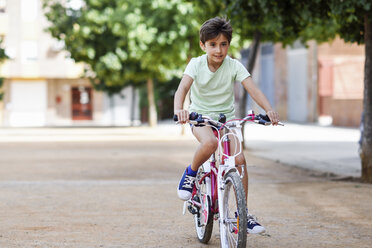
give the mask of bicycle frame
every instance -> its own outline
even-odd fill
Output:
[[[223,178],[226,173],[231,170],[236,170],[235,165],[235,159],[230,157],[231,153],[230,148],[230,140],[228,136],[224,136],[222,141],[223,143],[221,148],[223,152],[220,151],[220,157],[222,153],[222,158],[218,168],[216,162],[216,155],[214,152],[211,156],[202,166],[205,173],[202,178],[199,179],[199,184],[206,180],[207,189],[207,193],[211,198],[211,202],[210,211],[215,215],[220,214],[219,218],[223,217],[219,212],[222,202],[217,200],[220,198],[217,196],[221,195],[224,188],[223,182]],[[188,201],[197,206],[201,208],[201,204],[193,199],[197,192],[197,188],[194,188],[191,199]],[[214,134],[219,141],[220,144],[220,139],[221,135],[224,130],[218,130],[213,129]]]

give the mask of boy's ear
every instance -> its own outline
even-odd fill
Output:
[[[205,51],[205,44],[202,43],[204,42],[200,41],[200,46],[203,51]]]

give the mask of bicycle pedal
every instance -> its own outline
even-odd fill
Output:
[[[198,214],[198,210],[195,206],[191,205],[188,206],[188,211],[192,214],[194,214],[192,215]]]

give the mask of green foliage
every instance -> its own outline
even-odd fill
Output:
[[[142,82],[149,78],[156,78],[162,81],[172,78],[176,74],[180,73],[180,68],[184,66],[188,57],[194,55],[198,44],[197,34],[198,24],[194,19],[192,5],[182,0],[167,1],[163,0],[86,0],[84,6],[77,10],[58,0],[44,0],[44,7],[47,17],[51,24],[48,30],[52,36],[65,42],[65,48],[76,62],[83,62],[90,66],[85,73],[92,76],[92,83],[96,89],[105,91],[113,95],[127,85]]]
[[[355,42],[359,44],[364,43],[364,16],[367,15],[372,19],[372,2],[369,0],[356,0],[350,1],[334,0],[329,1],[330,11],[331,16],[335,19],[339,27],[337,31],[341,38],[348,42]]]
[[[289,45],[298,39],[304,43],[309,40],[313,39],[319,42],[332,40],[338,33],[346,42],[356,42],[360,44],[364,42],[364,16],[367,14],[372,17],[372,2],[369,0],[313,0],[306,1],[288,0],[282,1],[260,0],[222,0],[224,6],[220,15],[224,14],[231,17],[236,31],[243,37],[247,39],[251,39],[256,31],[260,32],[262,41],[280,42],[284,45]]]
[[[7,59],[9,58],[5,53],[5,49],[4,49],[1,47],[2,41],[1,37],[0,40],[0,63],[1,63]]]
[[[98,90],[103,90],[111,95],[120,92],[127,82],[138,78],[136,69],[139,68],[139,62],[131,58],[126,58],[123,51],[128,50],[128,38],[124,35],[129,31],[125,25],[120,25],[119,18],[123,11],[124,6],[119,6],[117,1],[99,1],[87,0],[82,8],[75,10],[57,0],[51,1],[44,1],[44,8],[46,12],[46,16],[51,23],[48,29],[52,36],[64,42],[65,48],[76,62],[83,62],[89,66],[86,71],[88,75],[92,75],[92,84]],[[118,24],[121,27],[117,28]]]
[[[141,59],[141,65],[142,73],[148,78],[156,78],[161,81],[167,80],[180,73],[179,68],[184,66],[187,58],[195,53],[193,47],[197,47],[199,49],[197,36],[199,27],[193,18],[193,10],[192,5],[181,0],[174,0],[170,1],[160,0],[144,0],[140,1],[132,1],[133,14],[128,19],[128,24],[131,30],[128,34],[130,41],[130,57],[137,57]]]
[[[5,53],[5,50],[0,47],[0,63],[4,61],[4,60],[8,58]],[[0,42],[1,44],[1,39]]]
[[[335,36],[335,31],[337,27],[335,22],[332,18],[328,16],[329,8],[326,1],[321,0],[303,1],[290,0],[282,1],[260,0],[223,0],[225,5],[224,12],[229,16],[231,16],[236,32],[246,39],[251,39],[257,31],[261,33],[261,41],[281,42],[284,46],[289,45],[298,39],[305,44],[307,40],[314,39],[320,42],[329,40]]]

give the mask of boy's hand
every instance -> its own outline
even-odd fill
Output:
[[[175,113],[174,114],[178,116],[178,122],[182,124],[184,124],[188,122],[189,120],[189,114],[188,110],[175,110]]]
[[[278,113],[272,110],[268,110],[270,111],[266,111],[268,112],[266,113],[270,119],[270,120],[273,126],[274,125],[278,125],[279,120],[279,116]]]

